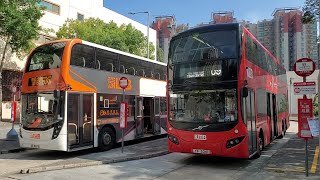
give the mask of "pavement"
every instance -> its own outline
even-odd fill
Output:
[[[81,167],[114,163],[141,159],[145,159],[168,154],[167,147],[167,138],[163,136],[147,138],[143,141],[141,140],[129,142],[125,142],[124,153],[121,152],[121,146],[118,144],[116,148],[105,152],[98,152],[94,149],[91,149],[73,152],[65,152],[36,149],[28,149],[22,152],[16,153],[0,154],[0,179],[1,179],[9,175],[22,173],[23,174],[40,172]],[[5,147],[0,146],[0,150]],[[4,128],[3,125],[1,130]]]
[[[25,150],[25,149],[20,147],[19,142],[18,140],[9,140],[6,138],[7,134],[12,128],[12,123],[8,122],[4,122],[0,121],[0,154],[6,154],[8,153],[17,152]],[[17,124],[15,124],[14,127],[17,133],[18,133],[19,125]]]
[[[280,149],[274,154],[270,158],[264,166],[264,170],[273,171],[280,174],[284,174],[288,173],[293,174],[304,174],[307,172],[305,171],[306,167],[305,140],[298,138],[296,134],[288,134],[292,136],[290,140]],[[319,138],[315,138],[308,140],[308,172],[310,176],[316,175],[320,177],[319,153]]]

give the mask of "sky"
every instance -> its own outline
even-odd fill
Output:
[[[245,20],[256,22],[259,20],[268,19],[272,19],[272,13],[276,8],[293,7],[302,8],[304,4],[305,0],[104,0],[104,6],[109,9],[135,20],[143,24],[147,24],[147,14],[128,15],[129,12],[149,11],[150,15],[150,22],[154,21],[154,17],[166,15],[174,15],[176,19],[176,24],[187,24],[191,27],[201,23],[208,23],[211,19],[211,13],[217,11],[234,11],[234,16],[238,21]]]

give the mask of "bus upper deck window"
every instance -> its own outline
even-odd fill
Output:
[[[125,67],[123,66],[125,65],[120,65],[120,73],[125,73],[126,71]]]

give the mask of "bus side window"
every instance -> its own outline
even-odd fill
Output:
[[[143,77],[145,77],[145,73],[144,69],[140,69],[137,71],[137,75]]]
[[[116,72],[117,58],[118,57],[117,54],[110,52],[106,50],[96,48],[96,58],[97,60],[96,69],[98,69],[112,72]]]
[[[101,65],[99,60],[97,58],[97,69],[101,70],[100,69]]]
[[[124,65],[120,65],[120,69],[119,73],[126,73],[126,69],[125,69]]]
[[[94,58],[94,54],[93,47],[92,47],[85,45],[81,44],[77,44],[73,46],[72,51],[70,65],[72,65],[89,68],[94,68],[95,64]]]

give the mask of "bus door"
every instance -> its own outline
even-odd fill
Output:
[[[252,90],[248,89],[248,95],[245,99],[246,116],[245,116],[247,120],[248,138],[248,144],[249,154],[252,154],[257,151],[257,141],[256,122],[254,105],[254,93]]]
[[[273,113],[272,114],[273,121],[274,137],[277,137],[278,135],[277,120],[277,112],[276,99],[276,95],[274,94],[272,94],[272,108],[271,108]]]
[[[270,120],[269,128],[270,130],[270,139],[271,141],[275,138],[274,131],[275,133],[274,119],[274,115],[273,117],[274,112],[273,107],[273,102],[272,97],[270,93],[267,93],[267,115]]]
[[[80,148],[86,146],[93,146],[93,114],[94,108],[93,104],[94,100],[93,99],[94,95],[92,94],[68,93],[67,106],[67,116],[68,130],[67,128],[68,136],[68,147],[71,149]]]
[[[142,130],[144,130],[143,113],[143,97],[136,97],[135,102],[136,102],[135,105],[135,123],[136,127],[135,136],[137,138],[143,137],[144,131]]]
[[[153,128],[154,134],[160,134],[161,132],[161,122],[160,111],[161,113],[160,108],[160,97],[155,97],[154,100],[154,119]]]

